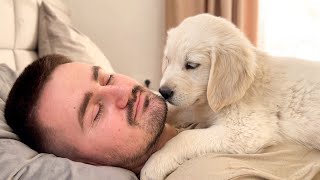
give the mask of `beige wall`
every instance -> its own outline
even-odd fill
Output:
[[[71,17],[75,26],[82,32],[91,38],[104,53],[111,62],[116,72],[128,75],[142,82],[146,79],[151,79],[151,88],[158,89],[161,76],[161,64],[162,52],[164,41],[164,1],[160,0],[70,0],[66,1],[70,8],[71,12]]]

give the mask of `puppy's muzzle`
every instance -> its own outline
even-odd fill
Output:
[[[166,100],[171,98],[174,94],[174,91],[169,88],[170,87],[164,86],[162,87],[160,87],[159,91],[160,93]]]

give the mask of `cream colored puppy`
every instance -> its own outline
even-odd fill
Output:
[[[182,126],[192,122],[202,129],[196,129],[183,131],[170,141],[159,151],[152,156],[141,171],[141,179],[163,179],[186,160],[211,152],[234,153],[254,153],[261,152],[265,147],[270,146],[285,140],[295,141],[311,148],[320,149],[320,63],[289,58],[283,58],[270,56],[254,48],[245,36],[231,23],[221,18],[206,14],[202,14],[186,19],[177,27],[169,31],[163,59],[163,76],[161,83],[160,92],[171,104],[185,109],[189,115],[179,115],[178,123]]]

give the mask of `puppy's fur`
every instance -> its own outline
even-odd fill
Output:
[[[142,171],[142,178],[163,178],[186,160],[208,152],[239,153],[255,153],[260,152],[266,147],[288,139],[312,148],[320,149],[320,63],[289,58],[283,58],[270,56],[254,48],[245,36],[231,23],[221,18],[206,14],[202,14],[185,19],[179,26],[169,31],[164,53],[163,68],[163,77],[161,81],[161,88],[165,87],[171,90],[173,95],[167,99],[181,113],[174,118],[171,113],[170,120],[174,119],[176,124],[183,127],[191,123],[196,124],[198,129],[184,131],[167,143],[165,147],[151,157]]]

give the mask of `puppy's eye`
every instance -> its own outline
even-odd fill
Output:
[[[185,64],[185,68],[188,70],[191,69],[195,69],[201,65],[197,63],[188,62]]]

